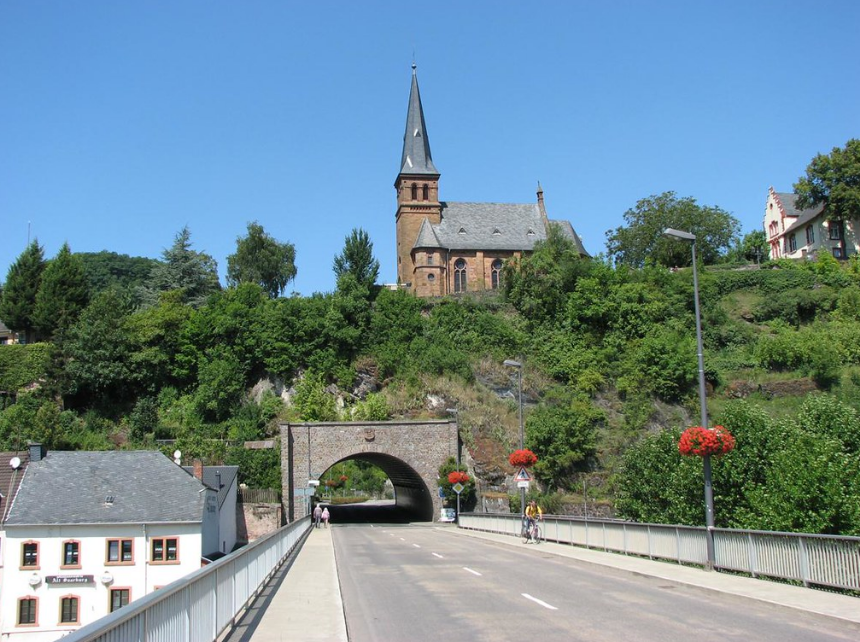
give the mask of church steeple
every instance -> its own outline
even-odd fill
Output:
[[[416,64],[412,63],[412,79],[401,163],[400,174],[417,175],[440,175],[433,163],[426,128],[416,73]]]

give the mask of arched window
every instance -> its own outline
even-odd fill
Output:
[[[491,289],[499,289],[501,282],[501,277],[502,261],[499,259],[495,259],[491,265]]]
[[[455,261],[454,266],[454,292],[457,293],[466,291],[466,263],[464,259],[460,258]]]
[[[422,188],[422,192],[423,200],[425,201],[429,200],[429,189],[427,184],[424,184]]]
[[[413,183],[411,186],[411,197],[412,201],[417,200],[417,184]]]

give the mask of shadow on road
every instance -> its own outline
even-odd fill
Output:
[[[418,521],[414,513],[391,503],[384,504],[364,503],[362,504],[327,505],[331,516],[329,524],[338,525],[376,523],[403,524]]]

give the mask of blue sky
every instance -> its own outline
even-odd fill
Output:
[[[194,247],[215,257],[223,281],[227,258],[250,221],[258,220],[273,237],[296,245],[298,276],[289,289],[305,295],[334,289],[332,262],[354,226],[369,232],[385,283],[395,281],[394,182],[399,166],[414,53],[434,162],[441,173],[440,195],[446,201],[534,202],[537,182],[542,184],[550,217],[570,220],[593,255],[604,251],[606,234],[639,199],[669,190],[727,210],[741,221],[743,233],[761,228],[768,186],[788,192],[814,156],[860,136],[860,3],[851,0],[610,2],[330,2],[155,0],[137,2],[6,0],[0,4],[0,279],[25,246],[29,231],[53,257],[66,240],[74,251],[108,251],[158,258],[184,224],[190,227]]]

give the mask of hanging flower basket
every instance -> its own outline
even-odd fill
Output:
[[[466,484],[470,480],[469,476],[466,472],[460,471],[453,471],[448,474],[448,479],[449,483],[453,485],[458,483],[462,484]]]
[[[348,479],[349,478],[345,475],[341,475],[340,478],[339,477],[341,483],[345,483]]]
[[[537,461],[537,457],[530,449],[519,449],[510,454],[509,459],[509,463],[514,467],[532,467]]]
[[[724,427],[719,425],[710,430],[700,426],[690,427],[681,434],[678,445],[678,449],[681,455],[688,456],[717,456],[726,454],[735,448],[735,439]]]

